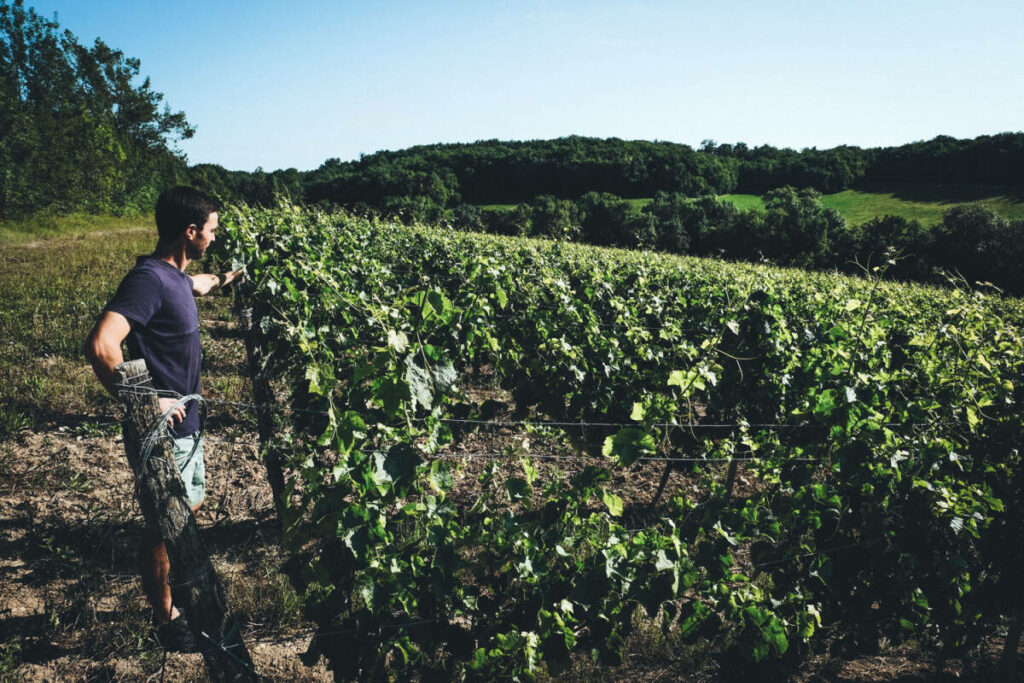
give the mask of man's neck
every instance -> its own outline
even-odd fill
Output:
[[[173,266],[183,273],[191,261],[187,254],[186,245],[179,241],[168,244],[160,240],[157,244],[152,256]]]

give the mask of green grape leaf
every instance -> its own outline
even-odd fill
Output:
[[[607,507],[611,516],[618,517],[623,514],[623,502],[622,498],[606,489],[602,488],[601,491],[601,497],[603,502]]]
[[[639,428],[622,428],[615,435],[611,435],[606,438],[602,451],[604,456],[615,459],[620,466],[628,466],[642,457],[655,455],[656,443],[654,437]]]
[[[458,380],[458,374],[451,361],[446,361],[433,364],[430,369],[436,391],[440,393],[448,393]]]
[[[412,401],[412,409],[416,410],[417,406],[421,406],[427,410],[431,409],[434,397],[430,374],[416,363],[413,357],[409,355],[405,362],[406,369],[404,378],[409,388]]]
[[[813,411],[816,416],[821,417],[827,417],[832,415],[836,408],[835,393],[833,389],[828,389],[818,394],[816,403]]]
[[[434,460],[431,464],[428,479],[431,486],[436,492],[441,493],[448,491],[454,485],[454,477],[451,464],[440,460]]]

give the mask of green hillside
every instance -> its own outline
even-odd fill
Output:
[[[923,183],[882,186],[867,186],[857,189],[822,195],[822,202],[825,207],[837,210],[849,224],[859,224],[881,215],[897,215],[929,225],[941,222],[943,213],[953,205],[969,202],[979,202],[999,215],[1011,219],[1024,219],[1024,192],[1017,189],[958,184],[932,184]],[[765,208],[761,197],[754,194],[724,194],[719,197],[730,202],[740,209]],[[650,198],[625,199],[637,213],[650,202]],[[490,209],[512,209],[516,204],[489,204],[480,207]]]
[[[943,212],[955,204],[977,201],[998,214],[1011,219],[1024,219],[1024,193],[1014,189],[952,184],[907,184],[894,187],[869,187],[822,195],[822,202],[825,207],[835,209],[851,224],[859,224],[877,216],[889,214],[917,220],[926,225],[941,222]],[[764,208],[759,196],[747,194],[727,194],[721,198],[733,202],[739,209]]]

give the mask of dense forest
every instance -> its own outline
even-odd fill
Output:
[[[15,0],[14,4],[0,0],[0,219],[20,217],[41,211],[60,213],[75,211],[130,213],[151,211],[159,190],[170,181],[188,176],[183,156],[174,147],[176,141],[190,137],[194,132],[182,112],[171,112],[146,78],[139,84],[140,62],[98,40],[89,48],[80,44],[74,35]]]
[[[195,181],[227,198],[259,203],[282,191],[298,202],[329,202],[350,206],[367,206],[378,210],[420,213],[421,219],[436,219],[438,211],[466,204],[524,203],[543,195],[574,200],[589,192],[602,192],[625,198],[653,197],[659,191],[693,196],[739,192],[760,194],[785,185],[831,193],[869,183],[958,183],[1024,188],[1024,133],[1005,133],[964,140],[944,136],[891,148],[863,148],[844,146],[826,150],[720,144],[708,140],[698,149],[678,143],[572,137],[543,141],[496,141],[418,146],[398,151],[382,151],[347,162],[330,158],[314,171],[281,170],[272,173],[228,171],[216,165],[202,165],[191,168]]]
[[[172,112],[147,79],[140,80],[140,62],[98,40],[87,48],[75,36],[17,1],[0,0],[0,220],[75,212],[127,214],[148,213],[162,187],[188,182],[226,201],[269,206],[282,196],[297,204],[317,204],[489,232],[541,236],[727,258],[765,260],[802,267],[856,269],[882,258],[891,274],[916,279],[936,279],[936,267],[1024,292],[1024,277],[1020,272],[1024,227],[975,204],[951,207],[940,225],[923,226],[896,216],[879,217],[863,225],[847,225],[840,215],[821,206],[819,195],[870,184],[953,183],[1024,189],[1024,133],[1004,133],[962,140],[944,136],[891,148],[784,149],[706,141],[698,148],[670,142],[571,137],[533,141],[486,141],[418,146],[398,151],[382,151],[348,162],[332,157],[315,170],[231,171],[214,164],[189,165],[176,143],[195,134],[183,112]],[[715,196],[733,192],[763,195],[767,210],[740,211]],[[655,198],[640,212],[623,200],[627,198]],[[490,204],[516,205],[510,208],[486,208]]]
[[[676,253],[771,262],[808,268],[833,269],[856,273],[875,268],[891,277],[943,283],[950,277],[972,282],[991,282],[1010,292],[1024,292],[1024,221],[1007,219],[979,204],[952,205],[937,225],[927,225],[899,216],[882,216],[851,226],[835,211],[822,206],[820,195],[870,183],[956,183],[1017,189],[1024,187],[1024,133],[1009,133],[964,140],[942,137],[892,148],[783,149],[706,143],[698,150],[672,143],[574,137],[548,141],[432,145],[370,155],[353,162],[329,160],[314,172],[234,173],[209,164],[191,168],[192,181],[224,198],[265,205],[281,194],[295,202],[335,205],[467,230],[573,240],[600,245],[655,249]],[[740,210],[715,196],[731,192],[756,193],[764,198],[765,210]],[[626,198],[655,197],[638,212]]]

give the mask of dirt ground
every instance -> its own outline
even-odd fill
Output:
[[[205,679],[202,656],[174,653],[165,660],[149,626],[150,614],[135,573],[137,541],[143,520],[132,495],[132,484],[119,433],[88,435],[67,427],[48,432],[23,432],[0,446],[2,492],[0,503],[0,609],[0,641],[5,643],[4,657],[20,663],[4,675],[10,679],[30,681],[79,680],[143,680],[161,676],[178,681]],[[197,517],[201,535],[228,590],[229,600],[244,624],[244,637],[258,672],[272,680],[332,680],[321,664],[307,669],[296,656],[307,648],[312,629],[301,621],[298,599],[276,571],[281,561],[275,548],[276,525],[268,487],[253,445],[229,434],[212,438],[236,439],[242,443],[213,442],[208,448],[209,497]]]

